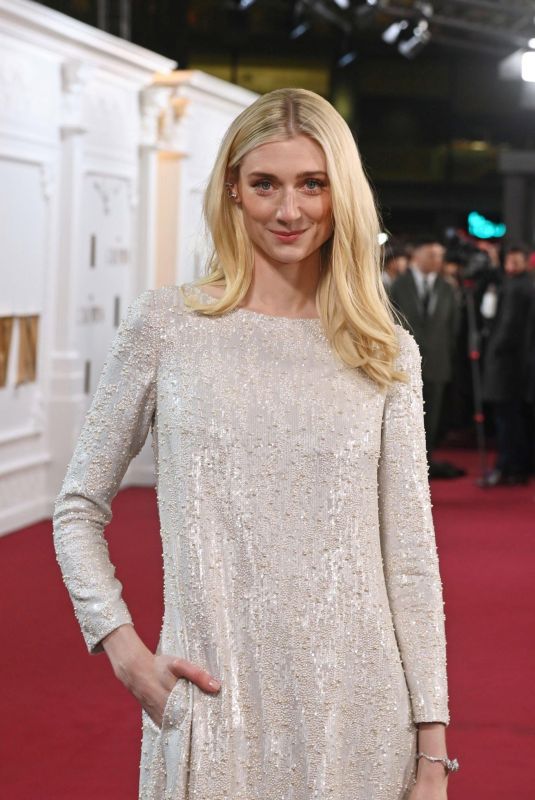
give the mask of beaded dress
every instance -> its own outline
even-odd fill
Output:
[[[428,484],[419,350],[411,335],[396,325],[400,348],[397,364],[410,378],[383,391],[360,370],[347,367],[331,350],[319,319],[276,317],[241,308],[210,318],[185,307],[183,291],[217,302],[200,288],[187,283],[144,291],[130,305],[114,339],[54,508],[53,533],[57,559],[89,653],[102,653],[101,639],[121,624],[132,621],[102,533],[111,518],[111,503],[128,465],[151,431],[163,552],[164,613],[157,651],[188,659],[222,680],[219,693],[207,693],[185,678],[178,679],[167,700],[161,729],[142,708],[139,800],[403,800],[415,781],[418,721],[449,721],[444,606]]]

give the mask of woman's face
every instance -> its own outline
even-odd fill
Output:
[[[255,249],[272,261],[290,263],[302,261],[315,252],[333,233],[331,217],[331,194],[324,151],[320,145],[307,136],[300,135],[289,140],[275,141],[256,147],[242,159],[238,182],[231,185],[237,196],[235,201],[241,209],[245,227]]]

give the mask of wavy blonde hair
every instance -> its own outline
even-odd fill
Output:
[[[187,307],[210,316],[219,315],[236,307],[246,295],[252,280],[254,265],[254,251],[239,209],[228,196],[224,182],[239,175],[240,162],[250,150],[268,142],[307,135],[324,149],[331,190],[333,234],[320,250],[321,264],[316,300],[321,321],[331,347],[348,367],[360,368],[384,390],[395,380],[405,380],[405,375],[395,369],[394,362],[398,352],[398,341],[394,326],[396,317],[381,280],[382,256],[379,240],[380,221],[373,194],[364,171],[356,144],[348,125],[328,101],[314,92],[299,88],[285,88],[272,91],[260,97],[233,120],[223,139],[204,194],[203,214],[213,244],[207,263],[208,274],[193,283],[196,287],[225,282],[225,294],[214,303],[206,304],[190,295],[185,297]]]

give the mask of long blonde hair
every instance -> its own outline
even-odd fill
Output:
[[[199,287],[225,281],[224,295],[214,303],[204,304],[198,297],[186,296],[185,301],[189,308],[211,316],[221,314],[239,305],[249,289],[254,270],[254,249],[243,223],[240,211],[228,196],[225,185],[231,176],[237,176],[241,160],[252,149],[267,142],[307,135],[323,147],[331,189],[333,235],[321,247],[321,266],[316,300],[323,327],[331,347],[348,366],[361,369],[383,389],[396,380],[404,380],[405,376],[393,367],[399,346],[394,326],[395,316],[381,279],[382,256],[379,242],[380,222],[372,191],[365,174],[354,138],[346,122],[329,102],[314,92],[299,88],[285,88],[272,91],[260,97],[233,120],[223,139],[204,195],[203,208],[204,218],[213,243],[207,264],[207,274],[193,283]]]

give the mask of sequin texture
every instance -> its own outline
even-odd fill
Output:
[[[295,319],[271,316],[240,308],[212,318],[186,308],[180,286],[166,286],[139,294],[116,334],[54,508],[53,531],[58,562],[89,652],[102,652],[101,638],[121,624],[132,621],[102,533],[111,518],[110,504],[128,465],[152,431],[164,565],[164,614],[157,651],[189,659],[223,680],[219,694],[206,693],[186,679],[179,679],[168,697],[161,729],[141,710],[140,800],[403,800],[415,781],[418,721],[449,721],[444,606],[427,476],[419,350],[412,336],[397,325],[401,351],[397,363],[411,378],[382,392],[362,371],[349,369],[332,352],[319,319]],[[214,299],[190,283],[181,287],[214,303]]]

